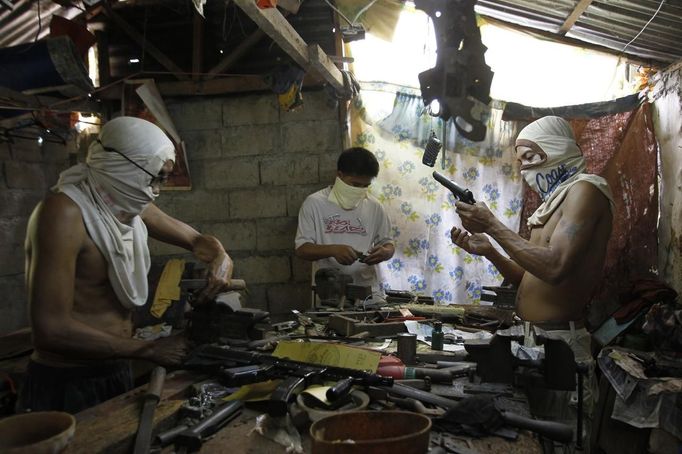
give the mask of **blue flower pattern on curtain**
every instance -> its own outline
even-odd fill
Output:
[[[434,169],[473,192],[475,200],[485,202],[496,215],[512,230],[517,231],[521,209],[522,189],[513,151],[513,144],[516,134],[514,122],[502,122],[502,109],[493,108],[488,119],[488,133],[485,141],[479,143],[471,142],[458,134],[450,120],[447,129],[446,151],[441,150],[435,168],[424,165],[421,161],[425,144],[432,130],[442,139],[443,122],[430,116],[425,110],[421,96],[397,92],[392,113],[377,122],[369,118],[362,97],[356,97],[351,106],[352,132],[353,146],[363,146],[374,152],[380,164],[380,173],[370,188],[371,193],[385,206],[393,225],[392,234],[396,247],[396,253],[392,259],[379,265],[379,278],[383,289],[408,290],[434,299],[437,304],[479,304],[482,286],[502,284],[502,277],[495,267],[482,257],[469,254],[452,243],[449,234],[452,225],[461,225],[455,211],[454,196],[430,176]]]

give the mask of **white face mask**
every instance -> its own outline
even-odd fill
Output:
[[[581,156],[575,156],[564,159],[548,161],[538,166],[521,171],[521,175],[532,189],[539,194],[543,201],[555,190],[557,186],[576,174],[584,171],[585,167],[584,158]]]
[[[540,195],[543,201],[547,199],[558,186],[575,175],[585,171],[585,163],[584,158],[576,142],[569,123],[560,117],[548,116],[535,121],[521,131],[516,141],[516,146],[525,146],[532,149],[541,150],[547,156],[545,161],[537,165],[521,170],[521,174],[530,187]]]
[[[368,188],[364,187],[357,187],[351,186],[342,181],[339,177],[337,177],[330,193],[328,200],[344,209],[349,210],[356,208],[362,200],[367,197]]]

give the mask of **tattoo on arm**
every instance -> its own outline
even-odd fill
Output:
[[[582,227],[582,222],[580,224],[562,220],[560,222],[563,233],[570,239],[574,239],[578,234]]]

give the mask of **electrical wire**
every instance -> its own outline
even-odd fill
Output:
[[[328,0],[324,0],[330,7],[350,25],[353,26],[354,24],[340,11]]]
[[[665,0],[661,0],[657,10],[649,20],[637,34],[632,40],[625,45],[621,51],[621,53],[624,53],[627,48],[637,39],[648,26],[657,15],[660,11],[662,7],[665,2]]]
[[[352,27],[356,26],[358,18],[367,11],[370,7],[374,5],[378,0],[372,0],[356,14],[355,18],[351,21],[338,9],[328,0],[324,1],[336,12]]]

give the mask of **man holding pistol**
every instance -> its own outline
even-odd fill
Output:
[[[372,287],[373,297],[380,299],[381,295],[375,265],[390,259],[396,250],[390,235],[391,223],[382,205],[368,194],[368,188],[379,172],[379,164],[374,154],[365,148],[353,147],[342,151],[337,162],[337,175],[334,185],[323,189],[308,196],[299,210],[298,225],[295,241],[295,253],[298,258],[313,262],[313,276],[316,270],[324,268],[336,269],[341,273],[352,278],[353,283]]]
[[[585,416],[589,418],[596,395],[592,372],[594,365],[591,353],[589,332],[584,328],[584,314],[588,303],[600,279],[612,226],[613,202],[607,182],[599,176],[585,173],[585,162],[569,123],[562,118],[551,116],[534,121],[520,132],[515,145],[516,156],[521,165],[521,174],[530,187],[540,195],[543,202],[528,220],[532,233],[527,241],[497,219],[484,203],[468,204],[457,201],[456,210],[461,219],[463,229],[454,226],[451,231],[452,241],[467,252],[485,257],[493,263],[505,278],[517,288],[516,311],[525,322],[526,344],[532,343],[532,325],[563,338],[571,346],[577,361],[587,364],[590,371],[585,383]],[[567,402],[576,400],[571,396],[561,396],[556,392],[539,400],[546,408],[535,408],[537,415],[566,420],[573,419],[575,415]],[[510,257],[505,256],[493,247],[489,238],[493,238]],[[590,427],[588,418],[584,427]]]

